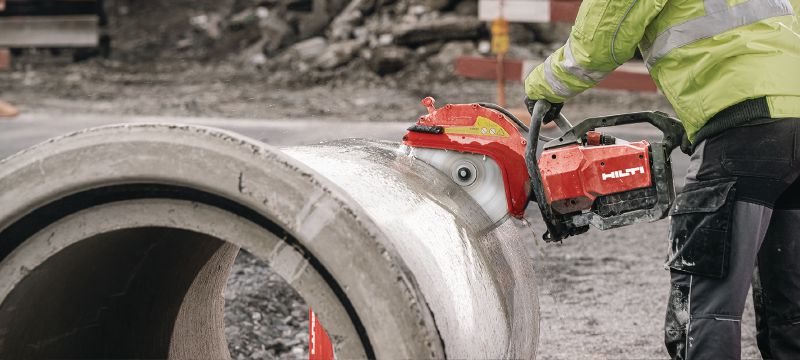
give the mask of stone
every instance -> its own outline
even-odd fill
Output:
[[[395,46],[388,46],[386,47],[381,47],[373,50],[372,55],[368,62],[370,69],[381,76],[397,72],[403,69],[408,63],[413,52],[408,48]]]
[[[450,5],[452,1],[450,0],[423,0],[422,3],[424,6],[431,10],[441,10],[445,8]]]
[[[180,50],[189,48],[193,46],[194,44],[194,40],[190,37],[185,37],[187,38],[182,38],[178,40],[175,44],[176,48]]]
[[[472,55],[477,51],[474,43],[470,41],[460,41],[456,42],[451,42],[444,45],[439,52],[439,53],[431,58],[431,62],[440,65],[449,65],[454,64],[457,58],[466,55]]]
[[[479,53],[483,55],[487,55],[490,54],[491,50],[491,44],[489,41],[485,40],[481,40],[478,44],[478,45],[477,49]]]
[[[268,8],[261,6],[260,6],[256,8],[256,13],[255,11],[256,16],[260,19],[264,19],[268,18],[270,12]]]
[[[297,28],[299,38],[304,39],[323,34],[330,24],[333,19],[346,9],[347,2],[340,0],[312,0],[310,12],[304,13],[297,12],[298,16],[298,20],[295,24]]]
[[[444,42],[434,42],[417,47],[414,51],[416,55],[420,58],[427,58],[438,54],[443,48],[445,44]]]
[[[414,16],[419,17],[426,13],[430,11],[430,8],[425,5],[414,5],[416,6],[411,6],[409,9],[409,13]]]
[[[256,13],[256,9],[248,8],[234,15],[229,19],[228,24],[228,28],[235,31],[243,29],[251,25],[257,25],[259,22],[259,18]]]
[[[388,34],[382,34],[378,37],[377,42],[380,46],[385,46],[390,44],[394,42],[394,37],[390,34],[386,33]]]
[[[263,49],[264,53],[268,55],[272,55],[289,43],[295,38],[295,34],[289,24],[285,21],[277,14],[274,11],[269,17],[268,21],[263,22],[267,24],[261,28],[262,35],[265,42]]]
[[[469,16],[478,17],[478,0],[460,0],[455,6],[453,10],[454,13],[463,16]]]
[[[190,18],[190,24],[196,29],[207,36],[212,39],[216,39],[220,38],[221,34],[221,30],[220,26],[222,18],[219,14],[215,13],[211,13],[209,14],[203,14]]]
[[[395,39],[395,44],[413,46],[441,40],[443,41],[473,39],[479,36],[485,29],[483,23],[476,18],[472,17],[451,16],[441,18],[402,24],[396,28],[392,33]]]
[[[343,65],[353,59],[358,52],[364,45],[364,41],[353,40],[346,41],[328,45],[324,52],[320,56],[315,63],[316,67],[325,70],[333,69],[342,65]]]
[[[334,18],[330,25],[328,33],[330,39],[335,41],[349,39],[357,26],[363,22],[364,15],[370,13],[374,10],[375,2],[377,0],[353,0]]]
[[[311,61],[321,56],[326,49],[328,44],[324,37],[314,37],[297,43],[284,50],[288,54],[294,59],[297,59],[303,61]],[[285,57],[282,53],[280,57]]]

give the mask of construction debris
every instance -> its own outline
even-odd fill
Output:
[[[446,16],[448,17],[433,18],[422,21],[404,24],[396,27],[392,34],[394,38],[394,42],[399,45],[412,46],[423,44],[435,41],[446,41],[455,40],[474,39],[479,37],[484,29],[484,24],[474,17],[458,16]]]
[[[332,69],[343,65],[353,59],[357,53],[363,46],[364,42],[360,40],[349,40],[328,45],[324,52],[317,58],[316,66],[322,69]]]
[[[375,49],[372,53],[371,57],[368,61],[369,67],[376,73],[380,75],[385,75],[397,72],[405,67],[413,51],[405,47],[393,46],[386,46]]]
[[[314,78],[345,69],[350,73],[362,71],[383,76],[404,71],[418,71],[420,66],[434,69],[452,65],[455,58],[464,55],[488,55],[489,32],[485,23],[478,20],[478,0],[231,0],[217,1],[203,0],[193,7],[184,20],[172,18],[157,22],[159,16],[179,11],[166,11],[163,5],[152,4],[116,11],[119,17],[140,17],[124,23],[147,24],[139,19],[146,17],[166,38],[159,41],[174,44],[161,50],[161,55],[212,61],[233,59],[242,64],[264,69],[281,79],[300,78]],[[552,48],[549,43],[562,44],[569,29],[553,30],[556,25],[515,24],[510,55],[541,56]],[[150,37],[142,37],[142,28],[128,29],[132,38],[129,42],[132,56],[140,56],[142,47],[151,52],[158,47]],[[126,43],[124,31],[114,37],[116,43]]]

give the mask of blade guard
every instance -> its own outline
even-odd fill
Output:
[[[434,108],[434,98],[428,97],[421,102],[428,110],[428,114],[421,116],[416,124],[409,128],[409,132],[403,138],[403,143],[408,146],[422,148],[441,149],[485,155],[495,161],[500,168],[503,176],[509,213],[514,217],[522,218],[528,202],[529,187],[530,183],[524,157],[527,140],[514,123],[499,111],[483,107],[478,104],[450,104],[438,109]]]

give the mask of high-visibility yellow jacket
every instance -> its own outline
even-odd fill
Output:
[[[796,9],[800,7],[800,0],[678,0],[584,0],[567,43],[527,76],[524,88],[529,98],[561,102],[593,86],[621,64],[632,58],[638,44],[650,73],[659,88],[672,104],[678,116],[683,122],[690,140],[694,140],[696,134],[710,118],[722,110],[745,100],[765,97],[772,118],[800,117],[800,25]]]

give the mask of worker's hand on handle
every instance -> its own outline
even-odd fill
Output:
[[[680,147],[681,151],[687,155],[691,156],[693,152],[693,146],[691,142],[689,140],[686,132],[683,132],[683,135],[681,141]]]
[[[542,123],[546,124],[552,121],[558,117],[563,106],[563,103],[547,103],[550,105],[550,109],[545,113],[542,119]],[[531,99],[526,96],[524,102],[526,106],[529,113],[533,115],[534,108],[538,100]],[[540,100],[546,102],[545,100]]]

